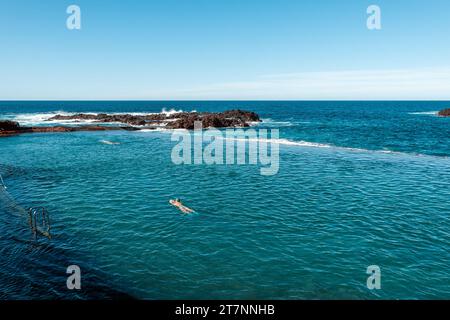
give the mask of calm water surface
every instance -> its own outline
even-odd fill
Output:
[[[262,176],[256,165],[174,165],[170,156],[174,145],[169,132],[85,132],[54,134],[30,134],[0,139],[0,170],[12,198],[22,207],[45,206],[50,212],[54,237],[52,241],[31,241],[26,219],[12,208],[9,196],[0,191],[0,298],[11,299],[135,297],[153,299],[241,298],[248,299],[355,299],[392,298],[397,299],[450,298],[450,279],[448,275],[450,260],[450,118],[436,117],[436,111],[448,107],[449,103],[429,102],[86,102],[0,102],[0,119],[14,119],[25,125],[48,125],[43,119],[60,112],[159,112],[163,109],[213,111],[240,108],[257,112],[264,120],[257,128],[278,128],[280,132],[280,170],[275,176]],[[82,270],[82,289],[79,293],[67,292],[65,267],[76,263]],[[382,290],[371,291],[366,288],[366,267],[377,264],[382,269]],[[168,204],[168,199],[179,197],[199,213],[185,217]],[[120,143],[116,145],[103,144],[102,139]]]

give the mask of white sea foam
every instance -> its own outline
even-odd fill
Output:
[[[101,143],[109,145],[117,145],[121,144],[119,142],[115,142],[107,140],[100,140]]]
[[[166,110],[164,107],[161,112],[163,114],[168,115],[166,116],[172,115],[174,114],[183,112],[184,111],[180,109],[180,110],[173,109],[173,108],[169,110]]]
[[[6,113],[5,118],[15,121],[19,122],[22,125],[33,125],[40,124],[48,122],[46,120],[58,114],[64,115],[67,116],[72,114],[62,111],[56,111],[58,112],[40,113],[33,113],[11,114],[7,114]]]
[[[257,138],[253,138],[234,136],[228,137],[222,135],[219,139],[225,140],[229,140],[250,142],[254,142],[258,143],[261,142],[271,144],[275,144],[295,147],[310,148],[318,148],[325,149],[358,153],[371,153],[393,155],[401,155],[421,157],[436,157],[436,156],[418,153],[411,152],[407,152],[395,151],[387,149],[377,149],[379,150],[369,149],[348,147],[338,146],[331,144],[313,142],[301,140],[291,140],[282,138],[278,139]],[[187,131],[194,135],[198,135],[202,133],[198,132],[194,132],[184,129],[171,129],[159,128],[155,130],[150,130],[144,129],[137,132],[157,132],[172,133],[176,131]],[[447,156],[439,156],[439,158],[450,158]]]
[[[163,127],[154,127],[156,128],[148,129],[142,129],[138,131],[135,132],[139,133],[154,132],[169,132],[173,131],[171,129],[167,129]]]
[[[59,124],[88,124],[98,122],[95,120],[47,120],[57,115],[70,116],[80,113],[94,115],[100,113],[115,114],[119,115],[128,114],[132,115],[141,116],[159,114],[172,115],[177,113],[186,112],[180,109],[179,110],[173,109],[167,110],[163,108],[160,112],[103,112],[67,112],[62,110],[53,112],[33,113],[7,114],[2,115],[1,117],[9,120],[16,121],[20,124],[24,126],[33,126]],[[196,112],[196,110],[192,110],[191,112]]]
[[[376,153],[380,154],[403,155],[421,157],[435,157],[432,155],[428,155],[419,153],[415,153],[396,151],[391,150],[387,149],[378,150],[359,148],[346,147],[338,146],[332,144],[328,144],[312,142],[300,140],[298,141],[286,139],[282,139],[250,138],[250,139],[235,137],[222,137],[222,139],[227,140],[243,141],[260,142],[271,144],[277,144],[281,145],[301,147],[310,148],[323,148],[330,149],[338,151],[343,151],[359,153]],[[443,157],[440,156],[439,158],[448,158],[447,156]]]
[[[292,122],[288,121],[277,121],[270,118],[263,118],[261,119],[263,124],[272,126],[281,127],[290,126],[294,125]]]
[[[167,116],[173,115],[174,114],[186,112],[181,109],[177,110],[173,108],[169,110],[166,110],[164,107],[161,112],[159,113],[164,114]],[[191,112],[198,112],[195,110],[191,110],[193,111],[188,111]]]
[[[407,114],[414,115],[438,115],[438,112],[440,111],[429,111],[425,112],[411,112]]]
[[[301,141],[295,141],[287,139],[265,139],[258,138],[260,139],[248,139],[251,140],[257,140],[262,142],[279,144],[282,145],[296,146],[307,147],[325,148],[329,148],[334,147],[331,145],[305,141],[299,140]],[[242,138],[237,138],[240,139]]]
[[[222,136],[221,139],[226,140],[242,141],[261,142],[277,144],[281,145],[294,146],[306,147],[323,148],[337,148],[349,150],[360,151],[369,151],[369,150],[354,148],[339,147],[329,144],[325,144],[321,143],[311,142],[300,140],[298,141],[280,138],[281,139],[256,138],[249,138],[244,136],[242,137],[236,136],[228,137]],[[194,135],[204,134],[206,132],[195,132],[189,131],[185,129],[171,129],[160,128],[156,129],[144,129],[137,132],[162,132],[171,133],[177,131],[185,131],[189,132]]]
[[[273,127],[288,127],[300,124],[308,124],[312,122],[306,121],[280,121],[274,120],[270,118],[263,118],[261,119],[263,124],[266,125]]]

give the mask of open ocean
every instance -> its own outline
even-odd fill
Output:
[[[367,102],[205,101],[173,102],[143,101],[0,102],[0,119],[18,120],[22,125],[49,125],[43,120],[55,114],[81,112],[126,113],[152,113],[172,110],[221,111],[237,108],[257,112],[264,121],[254,128],[279,128],[280,165],[278,175],[263,176],[256,165],[174,165],[170,159],[174,144],[169,131],[126,131],[24,134],[0,139],[0,172],[8,189],[0,195],[0,299],[86,299],[131,297],[154,299],[450,299],[450,118],[437,117],[436,111],[450,107],[450,102]],[[21,207],[45,206],[49,211],[54,239],[33,241],[27,225],[27,217],[18,214],[11,205],[12,198]],[[66,288],[66,268],[71,264],[80,265],[82,290],[74,292]],[[381,269],[381,290],[368,290],[366,268],[377,264]],[[199,213],[186,217],[168,203],[168,199],[179,197]],[[106,144],[101,141],[112,141],[120,144]]]

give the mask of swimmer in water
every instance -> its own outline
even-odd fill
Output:
[[[187,214],[192,213],[195,211],[187,207],[182,204],[180,199],[178,198],[174,199],[176,200],[171,200],[168,202],[178,208],[182,212]]]

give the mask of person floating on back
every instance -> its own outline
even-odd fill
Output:
[[[182,204],[180,199],[179,198],[175,198],[177,199],[171,200],[173,199],[169,200],[169,203],[176,207],[181,211],[187,214],[192,213],[195,211],[187,207]]]

